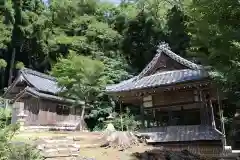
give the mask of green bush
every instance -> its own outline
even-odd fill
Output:
[[[93,131],[100,131],[104,130],[105,126],[105,123],[103,121],[102,123],[98,123],[93,129]]]
[[[4,128],[8,125],[10,124],[11,120],[11,110],[10,109],[0,108],[0,128]]]
[[[126,130],[129,131],[133,131],[137,130],[140,126],[140,122],[135,120],[135,117],[134,116],[130,114],[130,110],[128,109],[127,108],[127,112],[121,115],[119,115],[112,120],[111,123],[113,123],[114,126],[116,130],[122,130],[122,126],[123,126],[123,130],[126,131]],[[122,121],[122,125],[121,126],[121,121]],[[122,120],[121,119],[122,116]]]
[[[40,151],[36,149],[32,146],[28,144],[24,144],[24,145],[21,144],[16,146],[11,146],[11,154],[9,155],[9,159],[7,160],[43,160],[43,158],[39,152]]]
[[[34,149],[31,145],[23,143],[14,143],[13,144],[12,139],[15,134],[19,129],[19,125],[17,124],[9,124],[9,119],[11,119],[11,115],[9,110],[1,108],[0,111],[0,156],[0,160],[41,160],[44,158],[39,154],[38,150]]]

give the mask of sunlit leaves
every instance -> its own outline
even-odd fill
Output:
[[[222,82],[222,87],[227,91],[231,92],[237,96],[236,91],[240,88],[239,84],[240,72],[239,64],[240,58],[239,42],[240,36],[238,33],[240,32],[240,26],[237,22],[239,18],[240,14],[240,3],[236,0],[217,0],[211,1],[203,0],[199,1],[197,0],[193,0],[193,2],[190,6],[188,12],[191,19],[190,23],[188,26],[190,31],[192,35],[191,48],[195,48],[191,51],[197,54],[204,54],[208,61],[207,62],[215,68],[214,72],[219,74],[213,74],[218,81]]]
[[[103,64],[99,61],[93,60],[90,58],[83,56],[81,56],[74,54],[74,52],[67,57],[69,58],[61,58],[57,64],[53,67],[52,72],[53,75],[58,78],[59,85],[66,88],[64,92],[66,96],[69,96],[79,100],[83,100],[87,102],[93,101],[99,93],[100,92],[102,87],[105,86],[105,82],[103,80],[102,75],[104,68]]]

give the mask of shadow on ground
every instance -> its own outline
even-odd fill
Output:
[[[132,157],[136,160],[217,160],[213,158],[205,158],[198,155],[193,154],[186,150],[180,151],[179,152],[175,151],[169,151],[158,149],[154,149],[152,150],[146,151],[142,153],[137,152],[132,154]]]

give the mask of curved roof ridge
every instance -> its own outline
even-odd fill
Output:
[[[158,46],[157,53],[147,66],[142,70],[138,76],[138,79],[143,77],[156,65],[158,61],[161,56],[162,52],[164,53],[172,59],[177,62],[186,67],[194,70],[199,69],[204,69],[204,67],[200,65],[194,63],[182,57],[171,51],[169,45],[167,43],[163,42],[161,42]]]
[[[56,78],[51,76],[44,73],[38,72],[28,68],[24,68],[20,70],[21,73],[26,74],[32,74],[32,75],[40,77],[46,79],[54,81],[58,81],[57,80]]]
[[[186,72],[192,69],[180,69],[178,70],[172,70],[160,72],[157,72],[151,75],[146,76],[146,77],[150,77],[156,75],[163,75],[171,73],[179,72],[183,72],[186,71]],[[198,71],[200,70],[195,70]]]
[[[144,75],[148,72],[155,66],[158,61],[158,60],[161,56],[161,52],[158,52],[150,62],[151,63],[147,63],[149,64],[142,70],[138,76],[137,80],[138,79],[144,77]]]
[[[203,69],[203,66],[196,64],[182,57],[171,51],[167,44],[160,44],[158,47],[157,53],[158,52],[163,52],[172,59],[181,64],[191,69]]]
[[[139,79],[134,79],[134,78],[127,80],[123,82],[118,83],[118,84],[106,87],[106,91],[110,93],[113,92],[118,92],[129,91],[133,90],[150,88],[154,87],[171,85],[186,82],[202,80],[208,77],[208,73],[201,69],[197,70],[189,69],[182,69],[180,70],[174,70],[170,71],[162,72],[155,74],[149,75]]]

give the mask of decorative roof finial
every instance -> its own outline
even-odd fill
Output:
[[[160,42],[158,46],[158,51],[163,51],[161,50],[166,49],[170,50],[169,44],[165,42]]]

